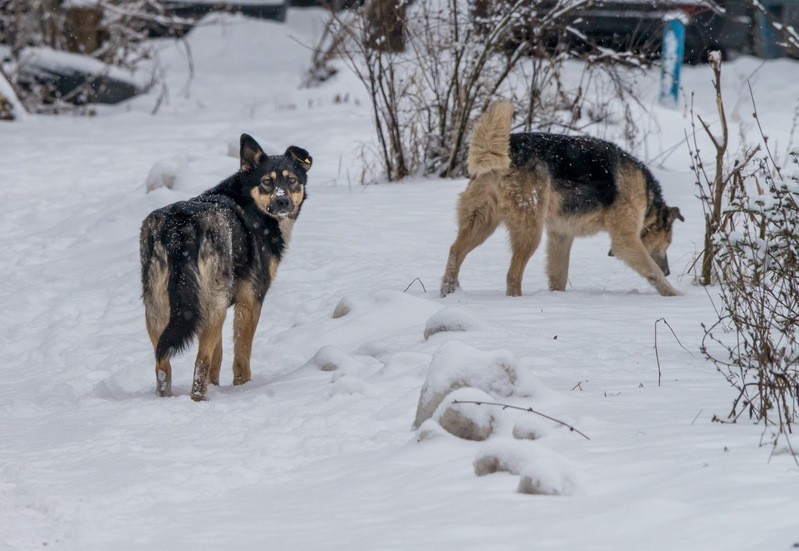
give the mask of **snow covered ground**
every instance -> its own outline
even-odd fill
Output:
[[[195,64],[191,80],[182,43],[164,42],[161,55],[169,69],[168,100],[152,115],[160,90],[89,117],[33,117],[0,126],[0,233],[3,245],[0,314],[0,549],[197,549],[786,550],[799,545],[799,471],[792,457],[757,446],[763,429],[745,422],[733,425],[710,422],[713,415],[727,416],[734,392],[698,351],[703,323],[715,319],[707,291],[693,285],[689,267],[701,247],[702,217],[682,140],[689,121],[684,111],[665,111],[654,104],[659,81],[656,71],[638,77],[642,101],[651,108],[649,143],[636,154],[652,160],[669,204],[679,206],[687,221],[677,226],[670,254],[673,282],[685,295],[664,299],[608,252],[607,236],[576,241],[567,293],[547,292],[541,249],[528,266],[521,299],[503,296],[509,255],[502,230],[468,258],[462,272],[463,292],[440,300],[437,288],[455,229],[454,204],[466,182],[419,179],[398,184],[359,186],[362,144],[373,140],[368,105],[347,73],[319,88],[298,90],[315,22],[313,11],[291,11],[286,25],[229,17],[195,30],[188,39]],[[206,404],[189,400],[192,352],[174,361],[176,398],[158,399],[140,295],[137,233],[141,221],[154,208],[201,192],[238,168],[230,149],[242,131],[253,134],[272,153],[294,144],[308,148],[316,161],[309,175],[309,198],[295,229],[290,251],[267,298],[253,352],[253,382],[232,388],[228,357],[223,362],[222,386],[211,388]],[[755,139],[746,79],[751,78],[762,123],[779,153],[788,146],[799,95],[799,62],[740,59],[725,66],[725,88],[736,139]],[[461,399],[486,397],[546,413],[582,430],[591,440],[526,412],[463,404],[457,408],[493,432],[485,442],[453,437],[431,419],[412,431],[420,395],[462,375],[484,388],[458,391]],[[686,92],[694,91],[697,111],[715,120],[709,67],[687,67],[683,75]],[[146,193],[147,182],[162,176],[174,177],[173,186]],[[655,343],[662,373],[659,387]]]

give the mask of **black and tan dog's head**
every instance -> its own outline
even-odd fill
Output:
[[[268,156],[254,139],[246,134],[242,134],[240,144],[241,179],[246,189],[253,199],[258,208],[268,215],[277,218],[296,219],[306,196],[307,173],[312,164],[312,159],[306,150],[295,146],[290,146],[283,155]]]
[[[654,215],[647,218],[641,234],[641,240],[652,258],[666,277],[670,272],[667,256],[667,250],[672,241],[673,225],[674,221],[678,219],[684,222],[684,218],[677,207],[668,207],[664,206],[655,210]]]

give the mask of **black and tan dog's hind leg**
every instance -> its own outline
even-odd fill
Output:
[[[211,364],[209,372],[209,383],[216,386],[220,385],[220,376],[223,352],[221,333],[220,338],[213,351]]]
[[[219,348],[221,354],[222,329],[225,317],[225,309],[211,315],[208,321],[198,334],[198,352],[196,357],[192,388],[190,396],[195,401],[206,401],[207,386],[212,380],[216,352]]]
[[[152,254],[146,260],[147,262],[143,269],[143,274],[147,283],[143,296],[145,307],[145,319],[147,331],[155,351],[159,340],[170,319],[170,303],[168,293],[168,264],[167,253],[161,243],[153,244]],[[156,391],[159,396],[164,397],[171,396],[172,370],[169,356],[156,357],[155,373],[156,377]]]

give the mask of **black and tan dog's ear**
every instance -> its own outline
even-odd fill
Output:
[[[300,165],[302,169],[306,172],[311,168],[312,164],[312,158],[306,150],[302,148],[295,146],[291,146],[286,149],[285,155],[294,158]]]
[[[670,224],[674,222],[674,221],[678,219],[684,222],[685,220],[683,216],[682,216],[678,207],[668,207],[668,219]]]
[[[245,133],[241,135],[240,142],[240,167],[242,172],[246,173],[251,171],[264,161],[267,156],[259,144],[249,135]]]

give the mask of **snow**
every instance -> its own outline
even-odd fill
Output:
[[[608,252],[606,235],[576,240],[572,251],[570,285],[565,293],[547,292],[543,244],[526,269],[522,298],[503,296],[509,255],[502,230],[469,256],[461,273],[462,292],[440,300],[436,292],[455,229],[454,205],[466,180],[410,180],[399,184],[358,186],[363,147],[374,142],[367,99],[346,69],[317,89],[299,89],[319,11],[290,9],[286,25],[231,16],[208,18],[183,41],[158,41],[168,94],[153,116],[160,89],[117,106],[99,106],[93,118],[32,116],[0,126],[0,230],[3,246],[0,300],[0,549],[102,550],[177,549],[696,550],[789,549],[799,541],[796,462],[788,452],[758,446],[763,430],[743,417],[737,424],[713,423],[713,415],[725,418],[735,395],[731,387],[699,353],[703,323],[713,322],[715,290],[694,287],[691,266],[702,245],[703,219],[684,142],[688,113],[657,107],[658,71],[638,75],[640,100],[652,113],[638,120],[647,137],[634,153],[649,161],[669,204],[679,206],[687,221],[675,227],[670,280],[684,296],[664,299]],[[173,398],[156,397],[152,355],[141,306],[137,234],[142,219],[155,208],[202,192],[239,168],[229,149],[244,131],[281,153],[291,143],[308,149],[315,161],[309,175],[309,196],[262,314],[253,350],[253,380],[244,386],[231,386],[231,329],[227,324],[221,387],[211,387],[207,403],[191,402],[192,352],[174,360]],[[750,80],[773,151],[789,151],[799,62],[742,58],[724,65],[723,83],[734,149],[756,131],[746,79]],[[579,428],[590,440],[530,413],[485,405],[467,415],[495,418],[486,441],[459,439],[428,418],[417,431],[410,430],[423,389],[444,389],[459,377],[470,382],[463,390],[541,412]],[[717,127],[709,67],[684,67],[684,96],[709,123]],[[174,176],[174,185],[146,190],[151,172]],[[681,341],[653,330],[664,317]],[[475,464],[496,465],[495,473],[477,477]],[[436,319],[450,330],[424,335]],[[510,365],[517,380],[493,377]],[[579,82],[579,63],[565,67]],[[659,387],[656,345],[663,377]]]

